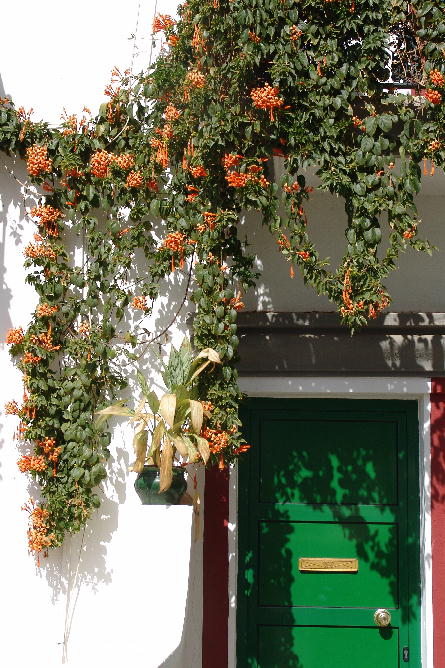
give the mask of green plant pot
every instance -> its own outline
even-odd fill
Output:
[[[173,475],[171,487],[165,491],[159,494],[160,480],[160,471],[158,467],[152,466],[144,466],[143,470],[137,477],[134,486],[137,493],[143,505],[171,505],[178,504],[187,487],[185,476],[185,469],[178,467],[173,468]]]

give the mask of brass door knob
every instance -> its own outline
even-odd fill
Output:
[[[377,609],[374,614],[374,621],[377,626],[382,627],[386,627],[390,625],[391,621],[391,616],[390,612],[386,609]]]

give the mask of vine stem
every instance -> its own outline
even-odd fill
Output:
[[[70,602],[71,598],[70,593],[70,583],[68,583],[68,588],[66,600],[65,619],[65,624],[63,642],[63,648],[62,663],[65,664],[68,659],[68,643],[75,611],[80,591],[80,583],[78,588],[72,609],[70,611]],[[82,552],[84,545],[86,527],[84,525],[82,534],[81,543],[79,549],[75,573],[72,582],[73,589],[78,577]]]
[[[188,296],[191,281],[193,266],[193,262],[195,254],[193,254],[191,258],[190,267],[189,271],[184,295],[179,307],[175,313],[172,319],[167,326],[162,329],[162,331],[147,341],[143,345],[144,347],[140,354],[136,359],[140,360],[145,353],[149,345],[160,339],[172,326],[176,320],[179,314],[184,306]]]

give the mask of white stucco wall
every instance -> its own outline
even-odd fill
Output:
[[[392,297],[391,311],[445,311],[445,274],[443,267],[445,248],[445,177],[442,170],[436,170],[435,176],[423,176],[422,189],[417,201],[421,223],[418,229],[418,238],[426,238],[439,249],[431,257],[425,253],[419,253],[410,249],[400,257],[398,264],[399,268],[388,277],[386,284]],[[257,265],[262,274],[255,290],[250,290],[244,301],[248,310],[281,311],[331,311],[336,309],[325,296],[318,297],[313,288],[304,285],[297,269],[294,280],[290,278],[288,262],[283,258],[269,232],[262,224],[258,216],[248,214],[242,226],[244,238],[246,234],[250,243],[249,252],[257,258]],[[307,214],[309,232],[323,258],[330,258],[333,269],[337,266],[346,248],[345,230],[346,220],[343,200],[326,193],[314,191],[305,207]],[[275,170],[279,174],[281,159],[275,159]],[[308,176],[308,185],[314,185],[318,182],[314,177]],[[381,226],[385,237],[385,225]]]
[[[111,448],[110,478],[103,490],[104,503],[88,524],[85,533],[67,539],[63,547],[52,552],[39,569],[27,552],[27,517],[20,507],[34,492],[26,477],[17,470],[18,450],[13,438],[17,420],[0,414],[0,501],[2,509],[3,536],[0,557],[0,636],[0,665],[11,668],[69,665],[74,667],[140,665],[146,668],[201,666],[202,581],[202,537],[195,541],[191,506],[142,507],[133,489],[134,475],[128,475],[131,437],[122,426],[117,426]],[[34,120],[43,119],[57,125],[63,110],[78,114],[86,104],[93,112],[105,98],[103,92],[114,66],[140,71],[150,60],[151,28],[154,12],[175,14],[175,0],[128,0],[123,4],[111,0],[79,1],[72,5],[49,0],[42,5],[26,0],[2,8],[2,39],[0,43],[0,96],[11,95],[18,106],[34,107]],[[1,282],[0,303],[0,341],[4,341],[8,327],[26,325],[36,302],[34,290],[26,285],[22,251],[35,230],[24,218],[20,184],[3,168],[3,156],[0,165]],[[0,412],[6,400],[21,399],[20,374],[11,363],[6,345],[1,343]],[[26,177],[23,166],[9,158],[6,166],[23,182]],[[180,325],[171,332],[174,341],[181,341],[186,313],[181,314]],[[167,316],[162,312],[153,319],[153,327],[159,328]],[[198,472],[199,488],[203,492],[203,474]],[[175,291],[182,297],[180,284]],[[171,315],[170,304],[164,311]]]
[[[37,568],[26,546],[26,514],[19,509],[33,491],[15,465],[19,454],[13,439],[15,419],[0,417],[0,502],[2,510],[3,536],[0,557],[0,664],[9,668],[104,665],[110,668],[138,662],[146,668],[200,668],[201,660],[202,582],[202,539],[194,542],[191,507],[141,507],[132,488],[134,478],[125,472],[131,456],[123,428],[117,427],[112,446],[111,476],[104,490],[104,503],[88,525],[85,534],[70,539]],[[150,28],[154,12],[174,14],[175,0],[128,0],[123,4],[111,0],[79,1],[73,5],[47,0],[44,5],[26,0],[2,8],[2,39],[0,43],[0,96],[11,95],[19,106],[35,108],[34,118],[57,124],[64,107],[68,113],[80,112],[85,104],[94,111],[103,100],[103,89],[108,82],[112,67],[142,69],[151,56]],[[0,162],[0,213],[1,235],[0,260],[0,342],[9,327],[26,324],[36,301],[33,289],[26,285],[21,252],[34,232],[24,218],[20,186],[3,167],[3,158]],[[257,291],[245,299],[247,308],[267,310],[332,310],[328,301],[317,297],[297,279],[289,279],[289,268],[257,219],[245,223],[264,272]],[[445,297],[441,252],[430,258],[408,252],[400,261],[401,270],[387,282],[394,296],[392,310],[445,310]],[[309,225],[325,254],[338,259],[338,240],[343,243],[342,204],[322,193],[313,197],[308,209]],[[419,202],[426,236],[445,250],[443,178],[439,174],[431,178]],[[10,361],[6,346],[0,343],[0,411],[5,402],[21,396],[20,375]],[[6,164],[21,181],[26,177],[22,166],[7,159]],[[181,338],[181,327],[172,332],[176,342]],[[198,482],[202,494],[203,480],[201,471]]]

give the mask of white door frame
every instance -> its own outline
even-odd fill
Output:
[[[423,668],[433,668],[433,621],[432,598],[431,520],[430,474],[431,470],[430,413],[430,402],[431,382],[429,378],[406,377],[299,377],[252,377],[241,377],[239,384],[242,392],[252,397],[289,398],[296,397],[359,399],[369,398],[418,400],[419,434],[421,515],[420,538],[420,564],[422,596],[421,603],[421,655]],[[236,668],[236,594],[237,572],[237,466],[231,468],[229,496],[229,617],[228,625],[229,645],[228,668]]]

